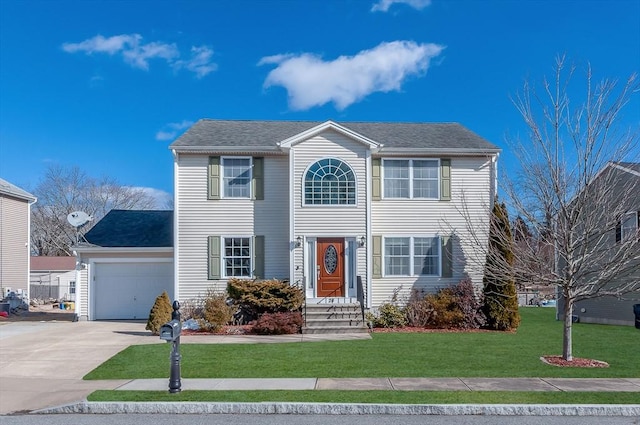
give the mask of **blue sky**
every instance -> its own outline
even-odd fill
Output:
[[[505,149],[505,135],[524,132],[523,122],[509,99],[521,89],[525,78],[536,82],[552,74],[556,55],[565,54],[581,73],[590,63],[597,78],[623,79],[640,70],[640,0],[572,1],[307,0],[129,1],[0,1],[0,177],[26,189],[33,189],[49,165],[78,166],[93,177],[112,176],[124,185],[173,192],[173,167],[169,144],[191,124],[201,118],[234,119],[438,122],[458,122]],[[640,123],[640,104],[636,101],[627,107],[621,121],[637,128]],[[500,158],[504,168],[512,167],[513,157],[507,149]]]

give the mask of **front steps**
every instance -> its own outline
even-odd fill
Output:
[[[305,325],[302,329],[302,334],[325,334],[348,333],[364,333],[368,332],[368,328],[363,320],[360,304],[356,303],[338,303],[334,304],[307,304],[305,308]]]

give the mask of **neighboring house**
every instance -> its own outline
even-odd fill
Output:
[[[56,256],[32,256],[30,266],[30,297],[45,300],[52,299],[70,301],[75,301],[76,293],[76,261],[75,257]]]
[[[373,309],[397,294],[406,298],[412,289],[432,291],[469,277],[481,288],[484,254],[473,248],[463,210],[469,213],[479,234],[487,233],[491,205],[496,191],[496,171],[499,148],[458,124],[268,121],[234,121],[200,120],[170,146],[174,156],[174,245],[161,253],[173,256],[170,297],[183,301],[204,296],[208,290],[225,291],[228,278],[279,278],[305,289],[307,303],[349,303],[356,300],[358,278],[363,282],[365,307]],[[78,250],[84,263],[88,263],[87,283],[80,285],[88,292],[80,315],[90,319],[106,317],[95,310],[102,303],[101,280],[105,278],[98,258],[85,248]],[[102,221],[86,235],[90,242],[102,246],[103,255],[113,258],[114,250],[89,238]],[[128,258],[134,248],[120,255]]]
[[[0,299],[12,292],[24,296],[28,301],[29,293],[29,273],[31,205],[37,201],[34,196],[20,188],[0,178]]]
[[[612,226],[606,235],[606,244],[613,250],[630,238],[640,238],[638,230],[640,226],[640,163],[610,163],[600,172],[591,186],[598,184],[598,180],[604,180],[609,187],[606,191],[606,195],[611,197],[611,209],[620,209],[623,205],[622,213],[617,219],[615,227]],[[581,322],[623,325],[634,325],[635,319],[632,305],[640,303],[640,243],[636,243],[632,255],[633,259],[628,268],[631,272],[615,278],[611,285],[618,286],[623,280],[627,283],[635,280],[636,286],[633,292],[620,296],[604,296],[578,302],[575,306],[573,313]],[[622,193],[625,199],[619,199]],[[561,303],[559,308],[564,308]]]
[[[76,311],[80,320],[129,319],[146,319],[157,296],[166,290],[170,297],[174,298],[173,243],[173,211],[148,211],[112,210],[83,237],[88,243],[74,247],[78,264]]]

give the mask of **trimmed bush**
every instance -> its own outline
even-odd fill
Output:
[[[393,328],[406,326],[407,322],[403,309],[393,303],[383,303],[377,310],[376,314],[371,314],[367,317],[372,323],[374,327],[385,328]]]
[[[455,285],[451,287],[453,293],[457,300],[457,306],[463,314],[463,319],[460,325],[461,328],[468,329],[476,329],[484,326],[486,322],[486,318],[482,310],[482,300],[477,298],[475,292],[471,279],[467,277]]]
[[[166,291],[163,291],[163,293],[157,297],[150,311],[146,329],[150,331],[155,335],[159,334],[160,327],[171,320],[173,309],[170,299]]]
[[[424,292],[413,289],[405,310],[405,316],[407,321],[407,325],[413,327],[429,327],[429,322],[433,313],[433,308],[429,303],[425,301],[425,296]]]
[[[248,322],[256,319],[264,313],[291,312],[300,310],[304,301],[304,294],[301,289],[288,283],[276,279],[266,280],[257,280],[229,279],[227,289],[229,296],[239,308],[242,322]]]
[[[433,327],[440,328],[459,328],[464,321],[464,314],[460,309],[458,305],[458,300],[452,288],[443,288],[436,294],[430,294],[425,297],[425,302],[432,307],[432,312],[429,322]]]
[[[223,326],[232,322],[235,308],[227,303],[227,295],[224,293],[216,293],[215,291],[209,290],[205,299],[204,302],[201,319],[199,323],[202,328],[216,332],[220,330]]]
[[[253,325],[252,332],[262,335],[272,335],[295,334],[300,332],[303,322],[302,316],[300,312],[278,312],[276,313],[264,313]]]
[[[448,329],[446,328],[476,329],[484,325],[485,317],[481,310],[482,306],[480,301],[476,298],[474,289],[471,280],[467,278],[454,285],[441,289],[437,293],[424,296],[422,292],[413,291],[405,310],[408,326]]]

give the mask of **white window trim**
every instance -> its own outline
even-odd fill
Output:
[[[638,211],[631,211],[624,214],[620,221],[620,231],[621,241],[625,241],[634,236],[635,236],[638,230]],[[633,221],[631,227],[625,227],[624,223],[629,220]]]
[[[353,167],[349,162],[341,158],[331,156],[327,156],[314,160],[305,167],[301,177],[301,201],[302,207],[317,208],[358,208],[358,176]],[[325,159],[333,159],[338,160],[347,165],[350,169],[354,176],[354,204],[310,204],[306,203],[306,196],[305,189],[306,191],[305,181],[307,173],[311,167],[318,162]]]
[[[442,241],[440,235],[426,235],[420,234],[411,236],[405,235],[383,235],[382,240],[382,277],[388,277],[442,277]],[[387,274],[386,267],[386,240],[389,238],[400,238],[409,239],[409,268],[410,274],[404,275]],[[438,249],[437,274],[414,274],[415,246],[413,241],[417,238],[436,238],[438,241],[437,245]]]
[[[253,198],[253,190],[252,186],[253,174],[253,156],[220,156],[220,171],[219,180],[220,188],[219,186],[220,199],[237,200],[249,200]],[[225,196],[225,183],[224,164],[225,160],[231,160],[234,159],[249,159],[249,192],[248,196],[237,197]]]
[[[254,269],[254,235],[220,235],[220,275],[221,279],[244,278],[249,279],[253,279],[254,277],[253,273]],[[249,239],[249,269],[250,273],[249,276],[231,276],[227,275],[226,270],[225,240],[234,238],[238,238]]]
[[[398,157],[390,157],[388,158],[382,158],[381,171],[381,195],[382,199],[403,200],[409,199],[426,200],[440,200],[441,194],[441,183],[442,179],[441,172],[441,163],[440,158],[420,158]],[[389,197],[385,196],[385,161],[395,161],[393,160],[405,161],[409,161],[409,197]],[[414,161],[436,161],[437,163],[436,167],[438,172],[437,191],[436,197],[414,197],[413,194],[414,179],[413,164]]]

